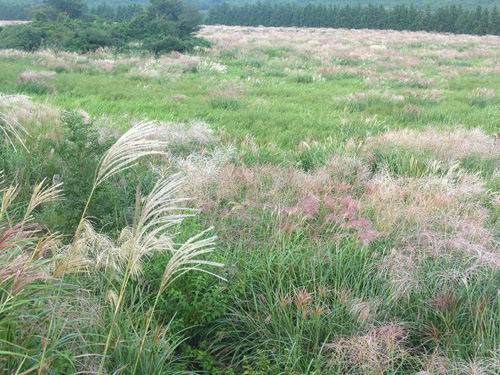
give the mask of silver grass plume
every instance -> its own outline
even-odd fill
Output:
[[[145,156],[155,155],[161,155],[166,154],[162,149],[168,145],[168,142],[155,139],[158,134],[158,127],[155,121],[139,123],[122,135],[117,141],[105,154],[101,160],[99,168],[94,181],[94,186],[97,186],[112,176],[134,166],[137,160]]]
[[[182,211],[186,210],[178,205],[187,199],[177,197],[176,196],[183,182],[176,176],[172,176],[167,178],[163,178],[158,181],[148,196],[138,200],[136,210],[136,214],[133,226],[125,228],[122,232],[120,238],[121,243],[120,247],[123,253],[124,258],[127,259],[128,267],[132,275],[137,275],[141,273],[141,268],[142,259],[154,252],[158,251],[173,250],[174,245],[173,240],[175,233],[171,233],[170,230],[173,226],[181,223],[184,218],[191,215]]]
[[[29,136],[29,134],[19,122],[15,119],[9,116],[2,112],[0,112],[0,131],[4,133],[5,137],[15,150],[17,150],[13,141],[13,137],[15,139],[27,150],[21,135],[22,134]]]
[[[45,203],[51,202],[62,199],[62,188],[62,183],[54,185],[48,186],[43,187],[46,180],[47,179],[43,179],[33,190],[25,215],[25,219],[27,219],[33,211],[36,208]]]
[[[190,271],[200,271],[214,276],[220,279],[226,280],[220,276],[199,267],[204,266],[224,267],[222,263],[201,260],[196,258],[204,254],[211,253],[214,249],[216,236],[199,240],[208,232],[214,228],[210,228],[191,238],[177,250],[173,251],[173,254],[166,267],[161,281],[159,293],[161,294],[173,281]]]

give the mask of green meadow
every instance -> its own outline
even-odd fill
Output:
[[[495,89],[499,83],[495,70],[497,58],[496,37],[479,38],[470,36],[450,36],[422,33],[423,42],[418,43],[419,33],[374,32],[294,29],[286,40],[287,29],[266,29],[238,28],[239,35],[224,27],[208,27],[201,33],[209,39],[223,38],[224,45],[217,45],[213,50],[183,58],[178,56],[169,56],[157,59],[147,56],[116,56],[110,51],[103,52],[104,56],[87,56],[78,61],[76,56],[34,54],[21,59],[6,55],[2,62],[2,87],[5,94],[19,93],[18,75],[27,70],[45,70],[52,65],[60,71],[53,83],[55,89],[37,97],[60,107],[85,110],[93,117],[110,116],[118,120],[125,115],[140,120],[146,118],[164,121],[186,121],[198,119],[208,122],[213,129],[225,128],[231,134],[242,137],[249,133],[260,140],[274,143],[281,148],[291,149],[307,138],[319,141],[331,136],[337,139],[342,132],[344,122],[356,123],[375,116],[389,128],[422,128],[432,123],[447,126],[463,125],[467,128],[480,128],[491,134],[499,127],[495,119],[495,98],[473,99],[475,89]],[[225,69],[222,74],[208,65],[207,72],[198,72],[196,63],[218,63]],[[388,46],[381,44],[386,33],[392,41]],[[65,69],[65,58],[74,68]],[[37,94],[35,90],[24,90],[27,95]],[[356,97],[357,92],[366,97]]]
[[[155,56],[139,50],[121,54],[108,48],[85,54],[47,50],[32,52],[0,49],[0,159],[2,206],[0,217],[0,373],[193,374],[495,374],[500,372],[500,293],[500,138],[500,38],[414,32],[325,29],[206,26],[198,33],[212,45],[184,54],[177,53]]]

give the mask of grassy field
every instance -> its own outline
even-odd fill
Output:
[[[28,52],[0,50],[0,111],[4,134],[0,151],[0,168],[4,174],[0,245],[0,372],[142,374],[201,373],[228,374],[496,374],[500,372],[500,229],[500,97],[500,38],[387,31],[266,28],[209,26],[199,34],[213,43],[213,48],[156,57],[138,52],[122,55],[107,49],[84,55],[52,51]],[[58,175],[64,185],[45,185],[45,196],[35,186]],[[105,158],[100,157],[124,133]],[[59,188],[66,199],[57,201]],[[137,167],[124,169],[137,160]]]

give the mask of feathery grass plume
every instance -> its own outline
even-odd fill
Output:
[[[381,277],[388,279],[391,292],[391,299],[394,301],[404,297],[408,297],[411,293],[421,288],[422,281],[420,275],[422,265],[420,264],[421,260],[409,248],[404,251],[393,249],[390,255],[381,260],[379,270]]]
[[[52,202],[61,199],[62,188],[62,183],[50,186],[44,186],[46,179],[45,177],[34,189],[29,203],[25,215],[25,221],[30,215],[34,209],[45,203]]]
[[[387,153],[392,151],[394,147],[401,147],[409,151],[413,152],[425,150],[436,159],[443,161],[451,161],[472,156],[477,156],[485,160],[498,158],[500,154],[500,148],[493,137],[486,134],[483,130],[478,128],[472,129],[466,129],[460,126],[450,130],[441,130],[430,127],[419,131],[408,129],[395,130],[389,131],[375,137],[367,138],[365,148],[369,151],[379,150]]]
[[[416,373],[415,375],[441,375],[449,374],[450,360],[444,356],[441,352],[436,349],[436,350],[429,355],[426,355],[421,358],[417,357],[416,358],[422,370]]]
[[[87,272],[88,260],[87,260],[80,256],[72,257],[62,258],[57,261],[54,268],[53,275],[54,278],[58,278],[68,274],[83,273]]]
[[[188,123],[162,122],[159,124],[158,133],[159,138],[171,144],[186,146],[193,144],[206,145],[217,142],[217,140],[212,129],[209,128],[208,124],[202,121],[197,121],[193,120]]]
[[[67,256],[71,258],[75,246],[74,245],[80,233],[87,210],[94,193],[97,186],[116,174],[133,167],[140,158],[152,155],[163,155],[166,153],[161,149],[168,145],[168,142],[162,141],[157,139],[158,129],[155,121],[150,121],[137,124],[120,137],[114,145],[105,153],[100,162],[94,180],[93,186],[86,203],[79,223],[74,236],[73,243]]]
[[[38,241],[33,254],[33,257],[43,256],[46,254],[50,254],[52,257],[56,255],[57,249],[61,248],[61,243],[63,236],[57,233],[55,234],[47,234]]]
[[[86,256],[89,260],[89,264],[97,273],[97,270],[103,270],[106,274],[110,269],[115,273],[123,273],[124,267],[125,259],[124,261],[123,253],[108,236],[96,232],[90,222],[85,221],[84,226],[84,230],[82,234],[82,241],[85,241],[87,246]]]
[[[371,298],[366,300],[359,298],[355,298],[350,300],[348,305],[349,309],[349,315],[354,319],[362,326],[366,326],[371,323],[375,322],[379,311],[378,311],[382,303],[380,299],[375,298]]]
[[[24,148],[28,151],[23,140],[21,136],[23,134],[29,137],[29,134],[19,122],[15,119],[0,111],[0,131],[4,133],[5,137],[15,150],[17,151],[14,142],[12,138],[16,139],[22,146]]]
[[[107,236],[96,232],[93,226],[88,220],[84,220],[82,224],[82,229],[79,236],[74,245],[69,245],[62,247],[57,255],[64,259],[68,259],[72,246],[80,259],[81,267],[75,268],[73,263],[73,271],[83,272],[83,267],[92,275],[99,276],[101,271],[111,279],[115,279],[125,271],[126,263],[122,249],[118,246]]]
[[[145,156],[156,155],[164,155],[165,153],[162,149],[169,143],[155,138],[158,133],[158,127],[155,121],[143,122],[136,125],[121,136],[118,140],[105,154],[101,160],[99,168],[93,185],[97,186],[112,176],[134,166],[137,160]]]
[[[157,182],[148,196],[138,200],[137,209],[133,227],[125,228],[120,237],[121,249],[128,265],[129,270],[133,276],[140,273],[140,264],[142,259],[153,252],[167,250],[174,251],[174,246],[173,239],[175,234],[168,232],[172,227],[182,222],[183,219],[192,214],[181,212],[186,210],[178,205],[188,199],[184,198],[177,198],[176,196],[182,185],[183,181],[175,175],[170,177],[161,179]]]
[[[355,334],[345,337],[338,337],[331,343],[324,345],[330,352],[328,358],[329,362],[329,366],[335,368],[339,367],[343,373],[384,374],[395,367],[399,367],[408,355],[407,344],[408,333],[406,328],[402,324],[394,323],[390,323],[385,325],[371,329],[365,334]]]
[[[220,279],[226,281],[223,277],[199,267],[204,266],[224,267],[222,263],[207,261],[194,258],[210,253],[214,250],[214,246],[216,238],[215,236],[204,239],[199,239],[214,228],[210,228],[202,232],[191,238],[178,249],[173,251],[173,254],[166,267],[161,281],[159,293],[163,293],[166,288],[175,280],[187,272],[192,271],[198,271],[207,273]]]
[[[177,198],[176,195],[181,187],[183,182],[175,175],[170,177],[161,179],[157,182],[148,196],[138,200],[134,226],[125,229],[120,236],[121,248],[131,275],[138,275],[141,271],[141,260],[156,251],[173,250],[173,238],[175,234],[169,233],[169,229],[173,226],[181,223],[184,218],[191,215],[180,212],[186,210],[178,205],[188,199],[183,198]]]
[[[17,195],[19,191],[19,187],[17,186],[10,186],[10,187],[3,191],[0,210],[0,221],[2,220],[4,215],[5,215],[6,211]]]
[[[495,352],[492,357],[479,357],[473,358],[468,361],[462,360],[458,360],[451,365],[450,373],[460,375],[496,375],[500,373],[500,359]]]

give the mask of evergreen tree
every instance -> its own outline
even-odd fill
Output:
[[[470,34],[474,33],[476,23],[475,20],[474,13],[470,11],[466,10],[468,11],[463,11],[458,18],[456,22],[455,27],[456,33],[463,34]]]
[[[489,26],[489,10],[486,8],[484,8],[480,17],[478,21],[478,25],[476,30],[476,34],[479,35],[484,35],[488,32]]]
[[[86,5],[80,0],[44,0],[43,2],[45,9],[45,13],[49,18],[53,19],[57,18],[61,16],[66,16],[72,19],[74,19],[82,17],[86,9]]]
[[[490,16],[490,21],[488,27],[487,33],[493,35],[500,35],[500,15],[497,6],[495,5],[492,10]]]

